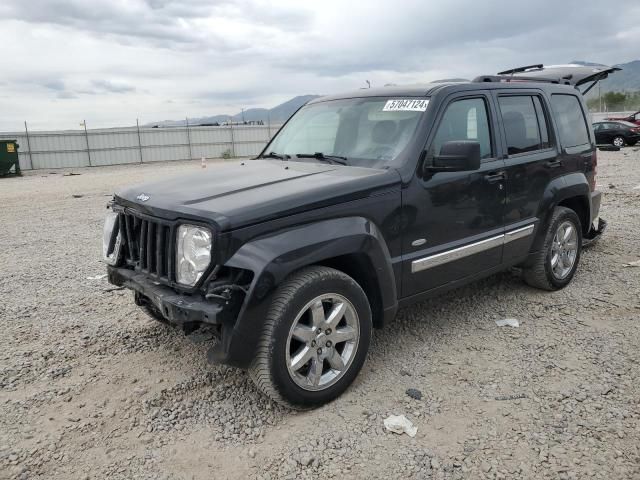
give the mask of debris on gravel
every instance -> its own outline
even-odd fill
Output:
[[[405,433],[411,437],[415,437],[417,431],[417,427],[415,427],[411,421],[407,419],[404,415],[391,415],[383,420],[384,425],[386,429],[392,432],[397,434],[401,434]]]
[[[513,318],[507,318],[503,319],[499,319],[495,320],[496,325],[499,327],[503,327],[508,326],[516,328],[518,328],[520,325],[518,320]]]
[[[410,397],[416,400],[421,400],[422,398],[422,392],[419,390],[414,388],[410,388],[406,390],[406,394]]]
[[[187,337],[152,319],[133,304],[130,291],[110,288],[105,279],[86,280],[105,273],[100,261],[102,226],[107,196],[119,185],[148,181],[202,168],[198,161],[78,169],[47,176],[36,170],[8,183],[0,179],[0,329],[0,478],[29,479],[107,478],[112,479],[307,479],[320,478],[512,479],[581,479],[640,478],[640,268],[624,267],[640,259],[640,189],[640,153],[625,148],[620,152],[598,152],[598,188],[603,191],[601,214],[609,223],[603,238],[583,252],[578,273],[567,289],[550,293],[527,288],[515,272],[503,273],[400,311],[394,322],[374,333],[369,356],[356,382],[337,400],[313,411],[296,412],[280,407],[260,394],[242,370],[207,364],[206,353],[212,342],[210,334]],[[383,420],[401,411],[417,429],[415,437],[389,433]],[[495,328],[495,320],[517,317],[520,328]],[[83,191],[82,203],[70,196],[73,191]],[[408,392],[420,391],[420,402]]]

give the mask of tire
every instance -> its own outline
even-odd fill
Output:
[[[534,257],[531,265],[523,270],[523,277],[526,283],[533,287],[551,291],[563,288],[570,283],[578,267],[582,245],[582,234],[581,223],[575,211],[565,207],[555,207],[545,237],[543,247]],[[569,225],[572,227],[575,234],[573,244],[569,240],[565,242],[566,247],[560,248],[556,240],[556,235],[561,235],[560,229]],[[557,253],[561,251],[571,251],[573,255]],[[570,261],[570,266],[566,265]]]
[[[626,142],[625,141],[624,137],[620,136],[615,136],[612,141],[612,145],[619,148],[624,147]]]
[[[329,402],[343,393],[354,380],[364,363],[371,339],[372,325],[371,309],[366,295],[362,289],[351,277],[335,269],[319,266],[305,268],[291,275],[275,292],[258,344],[256,355],[249,369],[249,375],[259,390],[280,404],[297,409],[311,408]]]

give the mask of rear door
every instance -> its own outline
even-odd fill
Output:
[[[559,151],[550,127],[550,109],[542,92],[535,90],[507,90],[495,92],[498,105],[503,137],[504,158],[506,175],[505,230],[504,262],[515,261],[528,253],[533,239],[533,232],[538,222],[537,213],[546,187],[553,178],[563,174],[566,167],[559,158]]]

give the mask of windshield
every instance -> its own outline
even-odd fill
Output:
[[[285,155],[295,159],[298,154],[318,159],[312,155],[321,152],[325,158],[330,160],[331,156],[344,158],[346,164],[379,167],[394,160],[407,146],[416,129],[418,121],[428,104],[428,98],[394,98],[370,97],[335,100],[311,104],[299,110],[278,134],[266,150],[265,155],[272,152],[279,155]]]

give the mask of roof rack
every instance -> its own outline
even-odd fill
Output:
[[[531,69],[541,69],[545,66],[542,64],[534,64],[536,65],[532,65],[521,67],[519,67],[501,72],[498,72],[497,76],[498,75],[507,75],[511,74],[524,72]]]
[[[476,83],[489,82],[503,82],[508,83],[531,82],[537,82],[558,84],[571,85],[570,79],[556,78],[550,78],[530,77],[522,76],[505,75],[501,74],[495,75],[490,75],[478,76],[471,81]]]
[[[581,92],[584,95],[600,81],[606,78],[610,74],[621,69],[618,67],[612,67],[604,65],[586,65],[582,64],[550,65],[545,67],[543,64],[536,64],[503,71],[495,75],[488,75],[475,78],[473,82],[539,82],[568,85],[576,87],[591,83],[587,88]]]

